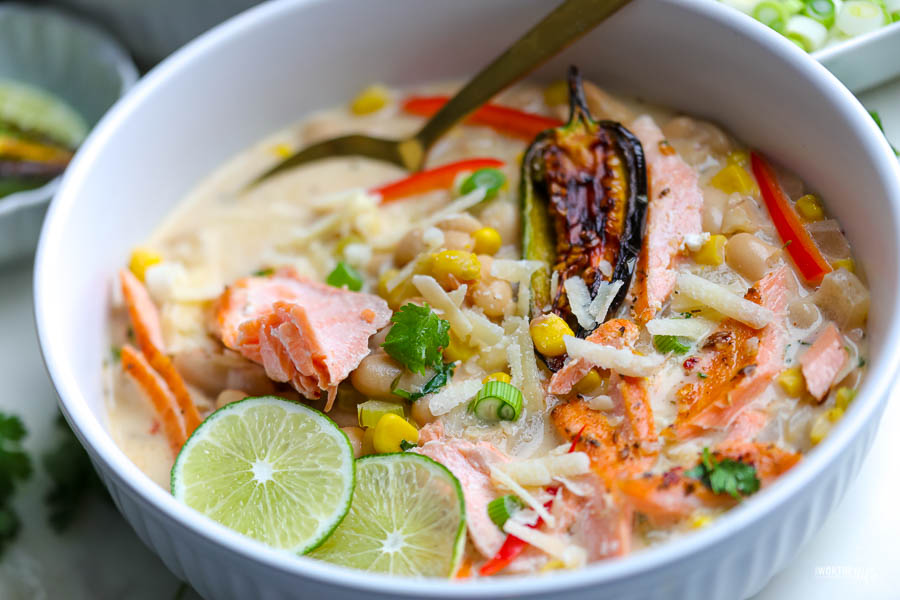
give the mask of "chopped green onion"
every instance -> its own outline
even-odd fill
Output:
[[[513,495],[506,495],[495,499],[490,502],[487,507],[488,516],[495,525],[502,530],[504,524],[512,515],[516,511],[524,508],[524,503],[517,497]]]
[[[506,182],[506,177],[502,171],[494,168],[484,168],[476,171],[462,182],[460,189],[460,193],[464,195],[472,192],[479,188],[485,189],[485,200],[493,198]]]
[[[765,0],[756,5],[752,14],[753,18],[776,31],[783,32],[791,15],[790,8],[783,3],[775,0]]]
[[[872,32],[887,24],[884,10],[877,3],[864,0],[849,0],[840,7],[835,22],[836,28],[845,35],[852,37]]]
[[[796,43],[807,52],[811,52],[818,49],[824,45],[828,34],[826,27],[821,23],[811,18],[801,15],[794,15],[789,19],[784,33],[787,38]]]
[[[352,267],[343,261],[339,261],[336,267],[327,277],[326,282],[329,285],[340,288],[345,286],[352,291],[361,291],[363,284],[363,280],[361,275]]]
[[[897,22],[900,18],[900,0],[885,0],[884,7],[892,22]]]
[[[395,403],[378,400],[368,400],[357,405],[358,422],[360,426],[365,428],[374,427],[384,414],[395,414],[405,419],[404,408],[402,404]]]
[[[683,354],[689,351],[690,346],[681,342],[677,336],[669,335],[655,335],[653,338],[653,343],[657,350],[664,354],[673,353],[678,355]]]
[[[521,390],[510,384],[502,381],[489,381],[484,385],[470,405],[470,410],[480,418],[487,421],[496,421],[500,420],[513,421],[519,418],[522,412],[523,402]]]
[[[808,17],[818,22],[827,28],[832,26],[834,22],[836,14],[836,7],[835,0],[807,0],[803,13]]]

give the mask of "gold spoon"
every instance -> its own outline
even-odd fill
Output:
[[[312,161],[331,157],[357,155],[393,163],[410,171],[417,171],[423,167],[427,151],[446,131],[469,115],[495,95],[519,79],[607,18],[631,0],[566,0],[472,79],[453,97],[412,137],[401,140],[390,140],[357,134],[338,137],[311,145],[295,153],[261,175],[249,185],[252,186],[276,174]]]

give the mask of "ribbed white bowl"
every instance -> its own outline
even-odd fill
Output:
[[[621,89],[719,121],[748,143],[791,167],[823,195],[831,211],[841,220],[868,275],[872,293],[869,372],[859,396],[834,432],[782,480],[753,497],[709,528],[670,544],[571,573],[480,582],[419,581],[375,576],[280,553],[243,538],[184,507],[142,474],[117,448],[106,429],[100,364],[108,352],[105,331],[107,285],[132,246],[148,234],[192,186],[235,152],[311,110],[341,101],[373,79],[397,84],[470,75],[529,26],[549,7],[543,0],[462,0],[423,3],[418,0],[284,0],[255,8],[198,39],[151,72],[98,126],[68,171],[44,226],[35,272],[36,317],[45,360],[61,398],[62,409],[92,457],[121,511],[146,543],[206,598],[225,599],[309,597],[350,598],[471,598],[524,597],[708,600],[744,598],[762,587],[824,520],[858,469],[874,435],[890,383],[898,369],[900,329],[897,313],[900,227],[900,172],[889,148],[860,104],[823,68],[778,35],[717,4],[703,0],[637,0],[543,70],[543,76],[556,78],[571,61],[601,85]]]

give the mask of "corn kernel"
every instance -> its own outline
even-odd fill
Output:
[[[472,235],[474,239],[474,250],[475,254],[485,255],[494,255],[500,248],[502,244],[502,238],[499,232],[494,227],[482,227],[474,232]]]
[[[511,383],[511,378],[509,374],[502,372],[496,372],[486,376],[481,382],[485,384],[491,381],[498,381],[506,383]]]
[[[433,255],[430,264],[432,275],[443,285],[451,276],[460,281],[467,282],[477,280],[481,273],[481,266],[476,254],[460,250],[444,250]]]
[[[575,334],[564,319],[554,314],[538,316],[530,323],[530,333],[536,349],[545,356],[550,357],[560,356],[566,353],[566,349],[563,336],[571,336]]]
[[[843,417],[845,410],[836,406],[825,412],[826,417],[830,422],[835,423]]]
[[[715,234],[705,241],[698,251],[694,253],[694,260],[699,264],[715,266],[722,264],[724,260],[724,249],[727,239],[724,235]]]
[[[844,259],[837,259],[831,262],[832,267],[836,270],[842,268],[848,271],[848,272],[855,273],[855,264],[854,260],[850,258]]]
[[[788,396],[796,398],[801,396],[805,390],[805,381],[801,369],[797,367],[793,367],[784,370],[777,378],[779,384]]]
[[[856,394],[856,391],[846,387],[840,387],[835,394],[835,406],[842,410],[846,410]]]
[[[828,417],[827,413],[823,413],[816,417],[812,423],[809,434],[811,443],[815,445],[822,441],[831,429],[832,423]]]
[[[374,450],[379,454],[401,452],[401,442],[405,441],[414,444],[418,443],[419,433],[416,427],[398,415],[389,413],[381,417],[374,428],[373,441]]]
[[[285,143],[280,143],[275,145],[272,149],[273,154],[278,157],[283,159],[287,158],[293,154],[291,147]]]
[[[580,394],[589,394],[598,388],[602,382],[602,378],[596,370],[592,369],[577,383],[575,385],[573,389]]]
[[[727,163],[737,165],[745,168],[750,165],[749,153],[744,150],[736,150],[728,153],[727,158]]]
[[[459,338],[456,334],[451,331],[449,337],[450,338],[448,347],[443,350],[444,358],[450,361],[466,361],[475,354],[475,349],[470,346]]]
[[[694,529],[699,529],[707,526],[712,523],[713,519],[710,515],[704,514],[696,514],[691,517],[689,523],[690,527]]]
[[[728,164],[711,178],[710,184],[726,194],[738,193],[745,194],[750,194],[754,193],[756,189],[756,185],[753,179],[746,169],[737,164]]]
[[[795,207],[800,216],[807,221],[819,221],[824,219],[824,211],[820,201],[814,194],[806,194],[798,199],[795,204]]]
[[[351,103],[350,108],[352,113],[358,115],[364,115],[376,112],[382,109],[389,102],[389,92],[383,85],[374,84],[361,91]]]
[[[566,567],[565,563],[561,560],[557,559],[550,559],[539,571],[543,573],[558,570],[565,569]]]
[[[549,106],[566,105],[569,101],[569,93],[567,81],[562,80],[557,80],[546,87],[543,94],[545,104]]]
[[[129,262],[129,270],[140,280],[144,282],[146,270],[150,267],[162,262],[162,257],[158,252],[145,248],[139,248],[133,249]]]

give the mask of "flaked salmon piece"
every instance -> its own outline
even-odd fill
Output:
[[[611,319],[597,327],[585,340],[618,348],[631,347],[638,340],[639,328],[632,322],[625,319]],[[548,387],[548,393],[560,395],[568,394],[571,390],[593,367],[589,362],[581,358],[575,358],[569,360],[560,370],[553,374]]]
[[[679,259],[683,242],[687,234],[701,234],[703,197],[696,172],[683,160],[665,140],[663,134],[651,117],[645,115],[636,118],[630,129],[639,139],[643,147],[647,163],[649,190],[649,201],[646,226],[642,251],[633,286],[635,298],[633,310],[636,319],[641,323],[648,321],[659,311],[675,287]]]
[[[727,434],[723,443],[740,442],[745,442],[753,439],[765,426],[768,422],[769,416],[767,412],[757,409],[747,409],[738,414],[727,430]]]
[[[841,333],[833,323],[829,323],[827,327],[821,332],[815,341],[800,358],[801,370],[805,380],[807,389],[818,401],[822,401],[834,382],[836,376],[843,370],[849,357],[844,348],[844,342]]]
[[[492,500],[500,495],[493,485],[490,476],[490,467],[494,464],[509,462],[509,458],[487,442],[474,443],[459,439],[443,438],[433,440],[411,450],[435,460],[450,470],[459,481],[462,488],[465,502],[467,527],[470,539],[478,551],[487,558],[493,557],[503,544],[506,536],[488,517],[487,506]]]
[[[750,464],[755,467],[757,476],[763,486],[768,485],[799,462],[802,457],[801,454],[785,450],[771,443],[745,442],[727,442],[717,446],[713,454],[717,459],[728,458]]]
[[[227,288],[215,306],[214,328],[225,346],[262,365],[270,378],[276,381],[289,383],[306,398],[317,399],[323,390],[329,392],[326,410],[330,409],[338,386],[369,352],[368,341],[373,334],[388,323],[391,313],[386,302],[375,295],[344,290],[304,279],[291,270],[283,270],[270,277],[251,277],[240,279]]]
[[[609,490],[604,482],[599,477],[593,476],[591,481],[592,493],[584,498],[569,494],[565,497],[576,509],[571,529],[573,541],[587,550],[589,562],[627,555],[631,548],[633,521],[633,508],[617,489]]]
[[[768,274],[747,291],[745,298],[772,310],[776,317],[769,325],[758,331],[733,319],[726,319],[715,332],[708,337],[695,371],[705,377],[683,387],[677,392],[678,412],[674,423],[662,433],[670,439],[689,439],[712,429],[725,430],[748,404],[763,392],[782,367],[787,334],[783,321],[790,281],[788,267],[783,267]]]
[[[145,286],[127,268],[119,271],[119,280],[132,327],[139,348],[148,363],[161,377],[165,385],[174,397],[176,401],[183,420],[185,431],[188,436],[198,427],[201,421],[199,413],[181,376],[165,351],[159,314]]]
[[[617,489],[623,494],[635,511],[647,517],[654,525],[662,527],[669,526],[693,514],[700,509],[729,508],[738,502],[728,494],[714,494],[699,481],[685,476],[682,468],[678,467],[663,474],[648,474],[644,476],[616,482]]]

